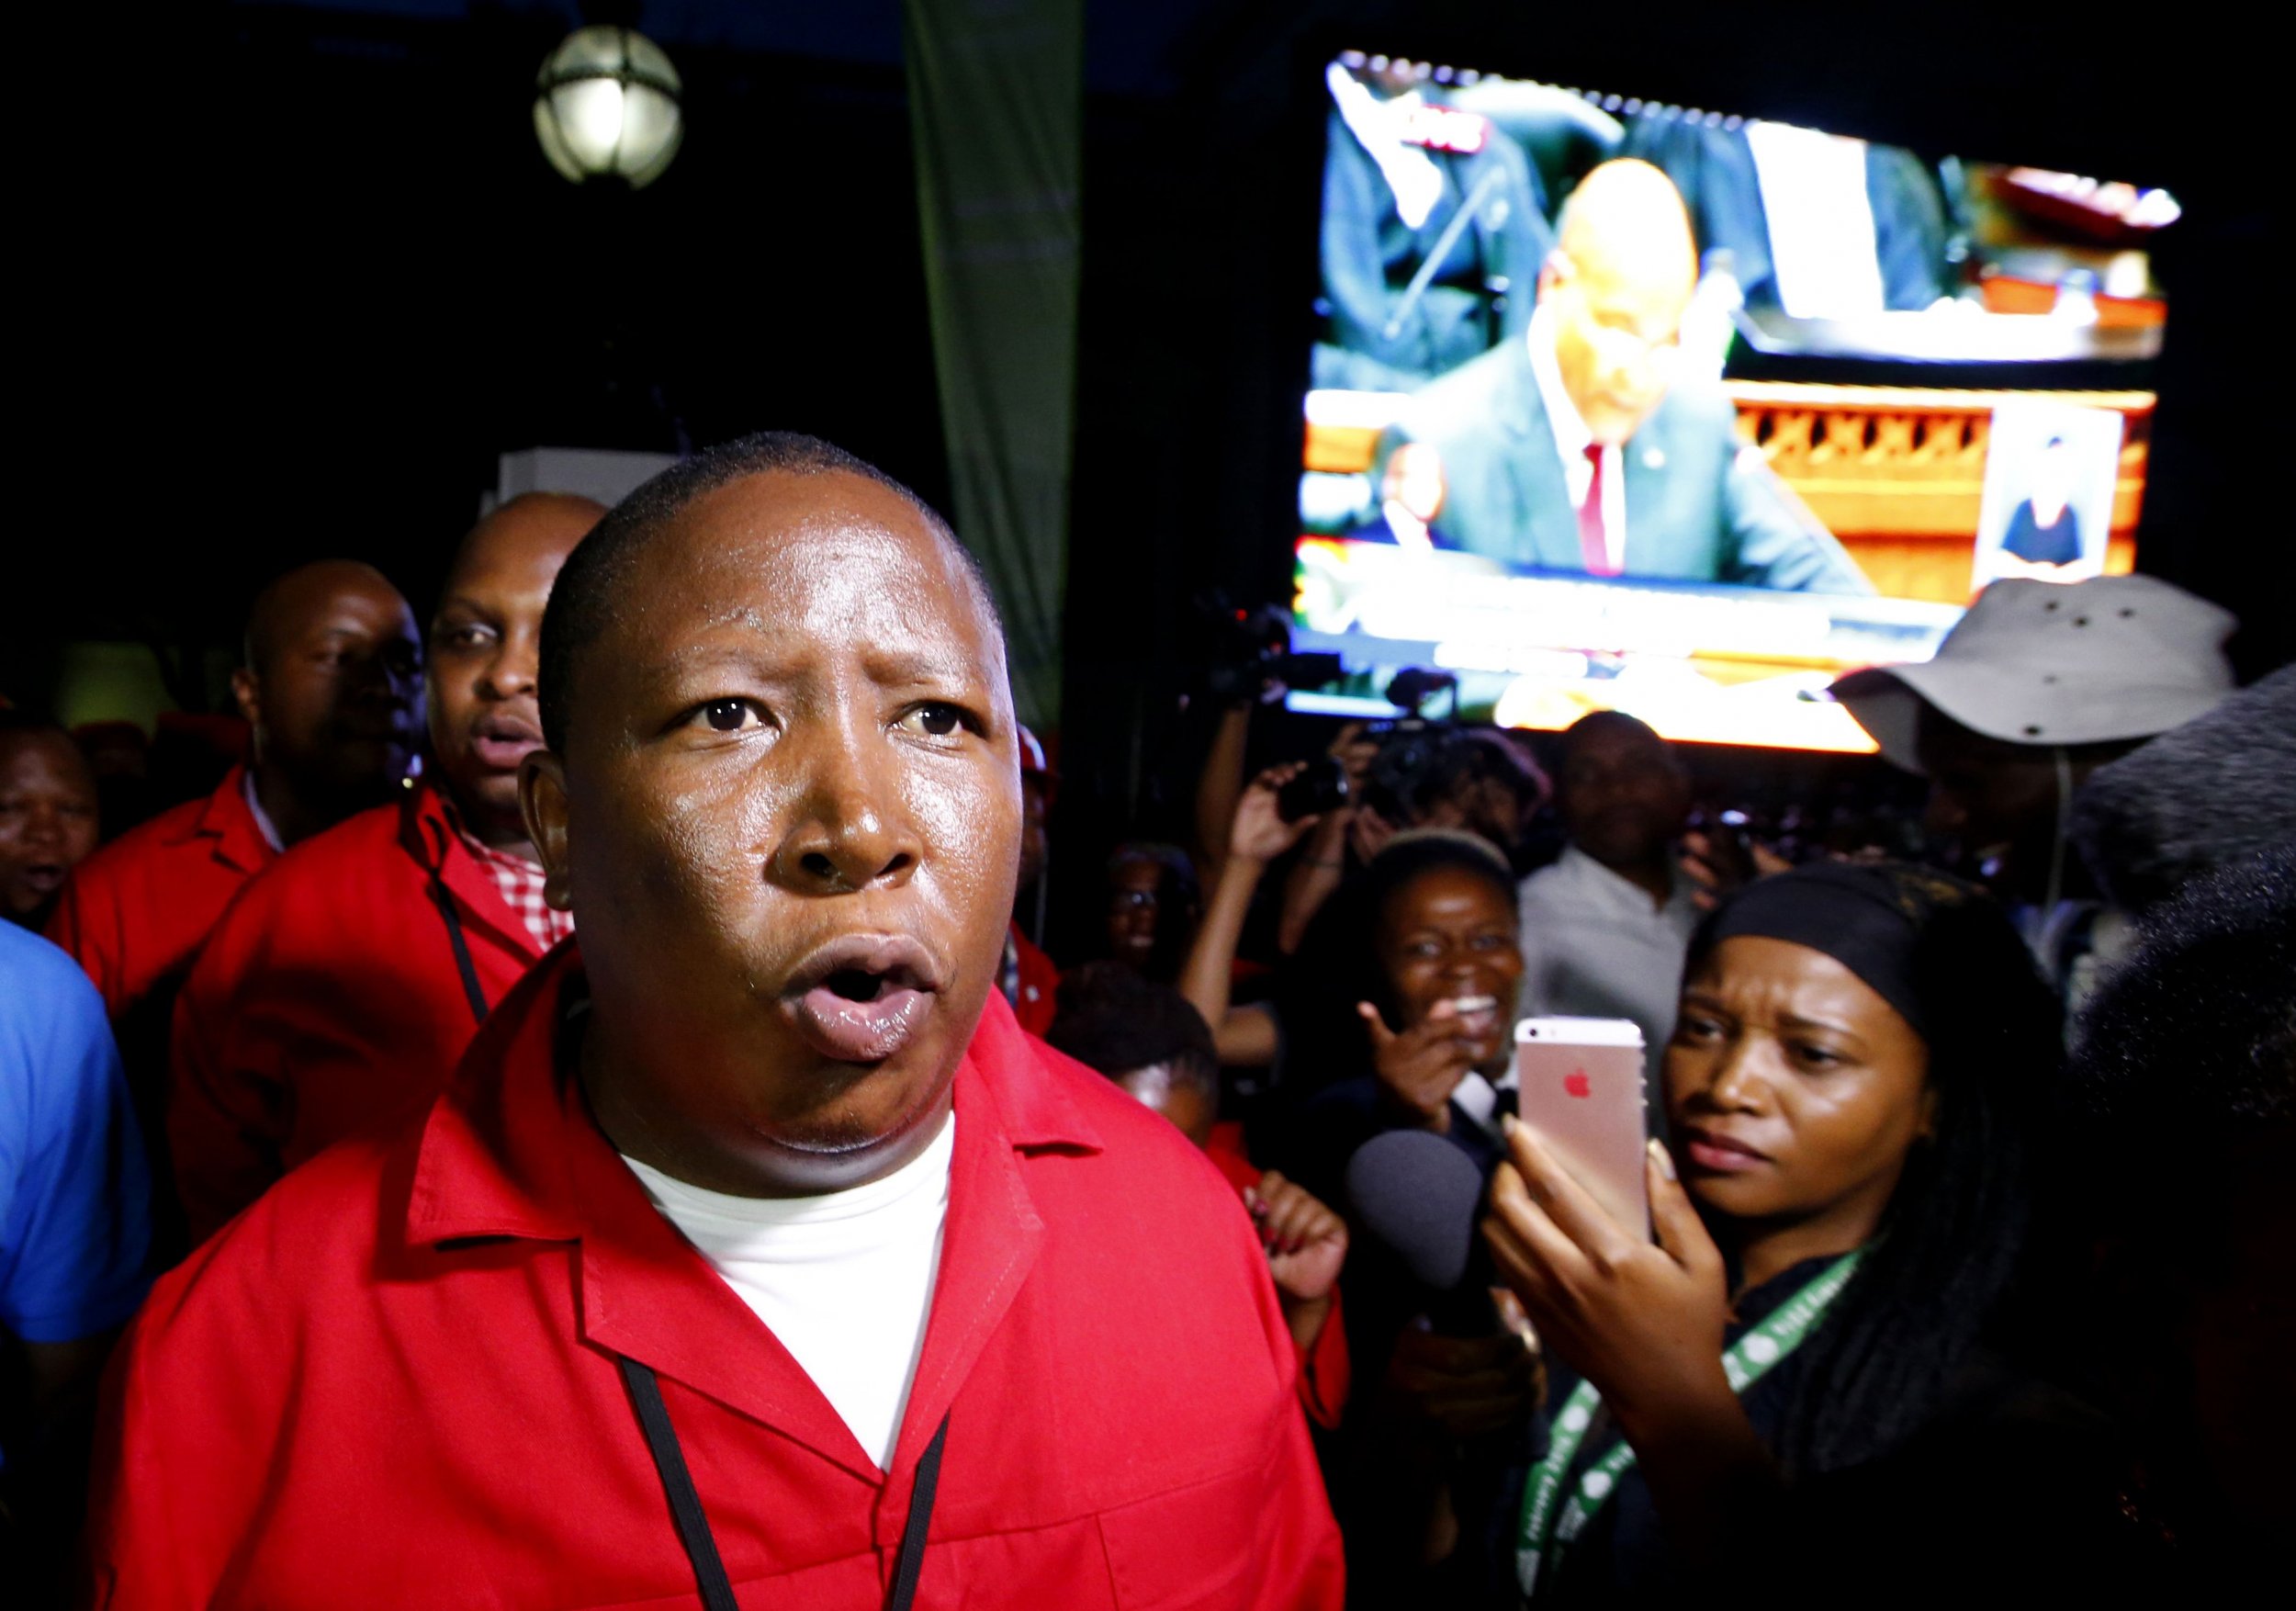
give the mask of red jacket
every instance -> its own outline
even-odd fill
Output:
[[[1338,1288],[1334,1287],[1324,1323],[1312,1349],[1298,1350],[1298,1397],[1310,1420],[1327,1430],[1338,1428],[1351,1386],[1351,1368]],[[1258,1186],[1265,1173],[1250,1161],[1242,1143],[1243,1125],[1232,1122],[1216,1125],[1204,1154],[1239,1195]]]
[[[107,845],[73,872],[48,927],[48,937],[75,958],[103,996],[109,1014],[116,1021],[156,994],[172,995],[203,941],[240,888],[277,857],[246,803],[244,768],[234,765],[211,794],[176,806]]]
[[[1014,961],[1014,992],[1007,996],[1022,1028],[1031,1034],[1041,1037],[1055,1017],[1059,970],[1048,954],[1027,937],[1017,921],[1008,926],[1008,947]]]
[[[345,1135],[379,1132],[439,1093],[478,1026],[428,871],[437,866],[458,916],[483,997],[498,1002],[541,952],[533,938],[449,824],[436,793],[418,785],[400,802],[364,812],[294,847],[245,889],[217,925],[178,998],[174,1026],[167,1129],[178,1184],[195,1245],[290,1169]]]
[[[945,1413],[950,1422],[917,1608],[1339,1607],[1339,1541],[1292,1392],[1292,1352],[1257,1243],[1218,1173],[1167,1124],[1100,1078],[1024,1037],[993,997],[958,1074],[950,1208],[927,1335],[889,1477],[879,1472],[828,1403],[757,1317],[650,1204],[553,1054],[580,952],[569,943],[504,1003],[422,1126],[339,1146],[294,1174],[161,1282],[113,1361],[90,1534],[101,1604],[153,1611],[193,1606],[693,1606],[698,1592],[615,1356],[650,1365],[740,1604],[777,1611],[872,1611],[883,1604],[919,1455]]]

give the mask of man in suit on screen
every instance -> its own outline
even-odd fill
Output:
[[[1784,591],[1871,594],[1874,590],[1845,551],[1768,468],[1758,450],[1739,442],[1732,403],[1716,387],[1677,375],[1682,324],[1696,285],[1698,254],[1681,197],[1664,174],[1641,161],[1619,160],[1594,168],[1564,206],[1558,248],[1540,269],[1537,307],[1523,337],[1506,342],[1420,392],[1385,447],[1424,442],[1439,454],[1446,485],[1445,526],[1455,546],[1514,566],[1596,575],[1731,583]]]

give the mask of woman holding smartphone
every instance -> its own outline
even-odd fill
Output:
[[[2064,1401],[2015,1376],[1985,1346],[2025,1244],[2032,1129],[2058,1064],[2058,1015],[2006,917],[1975,888],[1920,868],[1820,863],[1748,884],[1707,918],[1694,940],[1663,1080],[1673,1152],[1651,1146],[1648,1180],[1656,1243],[1607,1217],[1523,1124],[1513,1125],[1483,1231],[1500,1272],[1529,1311],[1551,1361],[1544,1431],[1509,1516],[1519,1590],[1540,1605],[1609,1603],[1773,1572],[1784,1561],[1843,1586],[1838,1570],[1954,1582],[1957,1568],[2106,1514],[2099,1438]]]

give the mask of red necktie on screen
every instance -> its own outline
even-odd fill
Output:
[[[1604,446],[1593,442],[1584,450],[1591,468],[1587,493],[1578,511],[1578,526],[1584,569],[1591,574],[1607,576],[1619,574],[1621,567],[1611,559],[1604,516]]]

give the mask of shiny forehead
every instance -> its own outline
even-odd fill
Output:
[[[738,685],[758,678],[822,696],[870,683],[937,689],[944,696],[971,695],[999,737],[1011,727],[1001,638],[963,560],[904,497],[865,479],[833,474],[797,476],[769,474],[743,478],[697,497],[633,558],[615,613],[585,659],[574,691],[586,721],[594,707],[605,731],[646,717],[647,708],[689,697],[705,684]]]
[[[944,583],[952,581],[985,630],[1001,692],[1004,637],[992,596],[971,557],[935,513],[905,486],[831,445],[791,433],[764,433],[715,449],[674,467],[630,495],[579,546],[556,581],[543,629],[539,697],[542,722],[549,746],[563,754],[580,676],[597,641],[633,619],[638,606],[675,585],[674,578],[644,564],[647,555],[674,535],[687,540],[669,544],[689,565],[706,561],[711,540],[740,549],[755,570],[760,560],[827,539],[835,553],[805,554],[816,580],[842,558],[868,564],[861,543],[835,540],[871,531],[916,555],[919,538],[937,554],[937,562],[893,565],[903,573],[929,571]],[[720,576],[721,607],[740,607],[754,591],[751,582]],[[896,551],[879,547],[876,563],[882,571]]]
[[[771,472],[743,478],[699,496],[672,520],[631,569],[626,606],[636,621],[670,611],[767,632],[803,633],[827,646],[864,646],[872,628],[893,627],[905,638],[945,627],[979,641],[986,654],[1001,662],[1001,633],[966,555],[940,524],[902,494],[861,477],[831,472],[803,475]]]

